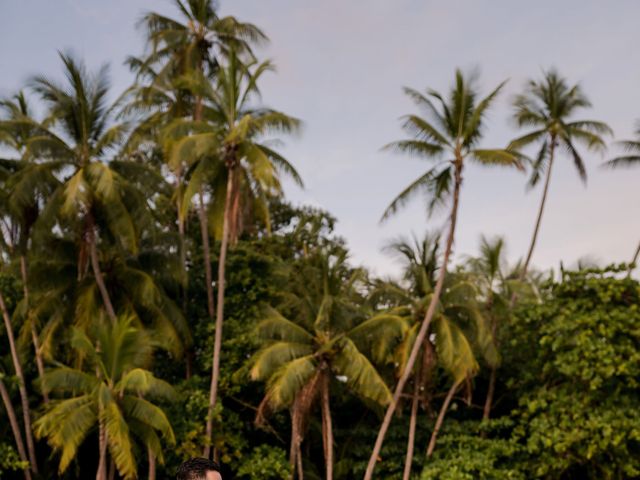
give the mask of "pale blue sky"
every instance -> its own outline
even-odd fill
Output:
[[[397,272],[394,262],[379,250],[386,240],[400,234],[443,226],[443,217],[427,220],[422,203],[418,201],[392,220],[380,226],[380,215],[393,196],[424,171],[426,163],[379,151],[383,144],[401,137],[398,118],[414,108],[401,92],[401,87],[447,89],[456,67],[481,69],[481,85],[485,92],[508,77],[510,82],[488,118],[485,146],[501,146],[517,134],[509,121],[509,100],[529,76],[539,76],[542,69],[557,66],[562,74],[583,86],[595,107],[580,116],[607,121],[620,139],[631,137],[635,120],[640,117],[640,65],[634,52],[640,44],[640,2],[633,0],[600,1],[592,0],[535,1],[487,0],[422,1],[410,0],[222,0],[221,11],[260,25],[272,40],[259,54],[274,59],[279,72],[264,80],[264,102],[303,119],[306,125],[300,138],[288,139],[283,151],[298,168],[308,187],[302,192],[289,185],[286,192],[291,200],[325,207],[339,219],[338,232],[348,239],[355,262],[367,264],[380,274]],[[127,54],[141,52],[143,44],[134,24],[144,11],[152,9],[173,13],[169,0],[0,0],[0,96],[15,92],[32,73],[59,75],[60,67],[55,50],[71,47],[93,67],[110,62],[115,94],[128,86],[131,78],[122,62]],[[612,172],[597,168],[604,158],[584,152],[589,174],[587,189],[580,182],[568,158],[557,162],[552,180],[548,206],[533,263],[541,267],[556,267],[561,259],[568,265],[587,255],[606,263],[629,259],[640,237],[640,170]],[[525,176],[498,170],[481,171],[471,166],[466,172],[456,250],[457,256],[476,252],[480,233],[505,235],[511,260],[523,255],[527,247],[541,190],[525,191]]]

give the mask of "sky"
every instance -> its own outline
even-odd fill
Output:
[[[485,94],[507,78],[508,83],[488,115],[482,147],[503,147],[519,133],[512,121],[510,102],[528,78],[539,78],[543,71],[555,66],[571,83],[580,83],[594,107],[580,113],[579,118],[603,120],[613,128],[616,140],[632,138],[636,120],[640,118],[640,62],[631,54],[640,44],[640,3],[636,0],[577,0],[521,2],[510,0],[322,0],[221,0],[220,12],[261,26],[271,41],[257,51],[261,58],[272,58],[278,69],[262,83],[263,103],[304,120],[302,134],[284,140],[282,151],[306,181],[304,191],[287,182],[286,194],[295,204],[309,204],[329,210],[338,220],[337,233],[347,238],[354,263],[366,265],[379,275],[395,275],[400,270],[395,260],[381,250],[385,244],[396,237],[445,227],[445,215],[427,218],[424,201],[418,198],[398,215],[381,225],[380,216],[393,197],[428,169],[428,162],[381,151],[386,143],[403,138],[399,117],[416,111],[401,88],[448,90],[456,68],[480,72],[479,87]],[[175,16],[170,0],[0,0],[0,97],[18,91],[30,76],[39,73],[59,79],[61,67],[56,51],[69,49],[85,59],[91,69],[110,63],[114,98],[133,81],[123,62],[127,55],[143,53],[143,36],[134,26],[145,11],[153,10]],[[586,257],[603,264],[630,260],[640,237],[640,169],[612,171],[599,168],[603,161],[620,152],[613,145],[605,156],[582,150],[589,174],[587,185],[582,184],[569,158],[560,156],[554,167],[546,210],[533,262],[538,268],[557,268],[561,260],[567,267]],[[526,174],[497,169],[482,169],[472,166],[465,170],[455,251],[457,260],[476,253],[481,235],[506,237],[508,258],[512,263],[526,254],[542,189],[526,190]]]

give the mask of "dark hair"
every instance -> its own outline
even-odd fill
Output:
[[[177,472],[177,480],[206,480],[206,475],[208,471],[220,472],[220,466],[215,462],[205,458],[200,458],[196,457],[188,460],[181,464]]]

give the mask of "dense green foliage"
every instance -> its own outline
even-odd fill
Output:
[[[567,121],[573,110],[590,106],[585,94],[553,71],[530,83],[513,104],[519,126],[535,128],[504,149],[478,149],[486,112],[502,86],[480,101],[472,79],[457,71],[450,97],[404,89],[426,116],[408,115],[403,125],[410,137],[388,147],[435,161],[433,166],[395,199],[385,215],[392,214],[417,193],[429,194],[428,210],[452,203],[449,237],[439,232],[391,241],[387,249],[403,268],[399,279],[380,278],[350,262],[348,246],[335,232],[336,220],[327,211],[286,203],[281,181],[285,175],[302,185],[293,164],[276,152],[271,134],[295,132],[300,121],[263,105],[258,84],[273,65],[258,60],[252,48],[266,37],[256,26],[218,15],[209,0],[175,1],[177,20],[149,12],[142,21],[149,45],[143,56],[128,58],[136,83],[112,106],[106,71],[89,72],[78,58],[61,53],[63,81],[36,75],[22,92],[0,103],[0,172],[0,394],[0,478],[171,478],[182,461],[211,450],[224,466],[224,479],[362,478],[394,387],[400,385],[397,409],[376,462],[375,478],[464,479],[640,479],[640,285],[631,275],[633,264],[546,274],[529,267],[547,191],[547,181],[533,239],[523,264],[505,265],[503,238],[482,238],[478,253],[450,263],[464,161],[522,167],[529,162],[532,185],[549,172],[553,158],[567,152],[583,177],[584,165],[576,145],[600,149],[609,128],[599,121]],[[638,141],[626,141],[626,152],[607,164],[612,167],[637,164]],[[540,147],[533,162],[516,149],[535,143]],[[414,435],[415,454],[408,455],[408,439]],[[406,367],[415,347],[417,363]]]

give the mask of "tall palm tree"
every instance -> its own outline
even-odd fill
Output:
[[[409,480],[413,457],[418,408],[421,402],[424,408],[429,408],[431,388],[436,366],[440,365],[452,377],[455,388],[475,375],[478,370],[476,355],[478,351],[492,363],[495,359],[495,353],[491,347],[487,322],[476,300],[477,290],[466,274],[449,272],[447,276],[437,309],[420,352],[421,358],[413,373],[413,389],[408,440],[403,479]],[[404,286],[388,281],[377,288],[375,294],[383,294],[387,302],[395,305],[391,311],[405,320],[409,328],[397,351],[395,362],[401,375],[414,343],[419,327],[433,295],[433,289],[441,261],[439,235],[427,234],[420,240],[414,237],[412,241],[402,237],[390,243],[386,249],[404,262],[403,274]],[[433,450],[440,426],[448,407],[448,402],[444,402],[430,442],[429,455]]]
[[[454,240],[463,170],[467,160],[486,165],[520,166],[515,153],[499,149],[481,149],[476,147],[481,139],[485,113],[501,89],[502,83],[486,97],[480,100],[473,84],[473,79],[468,79],[458,70],[455,75],[455,84],[446,98],[434,90],[428,90],[426,95],[405,87],[405,91],[427,116],[406,115],[403,127],[412,138],[392,143],[386,148],[433,160],[436,164],[404,190],[391,204],[383,215],[383,219],[388,218],[418,193],[426,193],[429,198],[429,213],[438,205],[450,203],[449,227],[441,266],[430,303],[418,332],[404,371],[398,381],[393,398],[388,407],[365,473],[365,480],[371,480],[381,447],[399,399],[412,372],[420,349],[424,341],[439,301]]]
[[[357,290],[363,272],[350,269],[346,263],[346,253],[315,252],[295,266],[290,281],[291,292],[281,308],[287,316],[272,308],[267,311],[267,316],[257,327],[257,334],[263,345],[252,360],[251,377],[255,380],[267,380],[267,393],[258,413],[289,407],[291,411],[292,432],[290,458],[292,479],[297,466],[299,480],[303,478],[300,446],[313,403],[319,398],[322,414],[322,427],[327,479],[333,479],[333,438],[330,405],[330,386],[334,378],[341,377],[356,395],[382,405],[387,404],[391,396],[386,384],[363,352],[368,349],[368,340],[377,336],[400,337],[405,329],[404,322],[396,316],[383,314],[365,320],[358,311],[359,297]]]
[[[127,186],[127,181],[105,159],[123,138],[128,128],[126,124],[113,124],[111,110],[106,103],[109,85],[104,67],[95,75],[90,75],[81,63],[69,55],[61,53],[67,83],[59,84],[42,76],[34,77],[31,82],[32,89],[40,96],[47,109],[47,119],[40,124],[24,119],[7,123],[16,128],[30,126],[35,132],[26,143],[24,157],[31,164],[25,168],[25,176],[37,178],[45,170],[63,179],[51,196],[39,219],[43,232],[51,232],[53,225],[63,226],[75,232],[79,250],[78,275],[80,279],[91,269],[99,289],[106,311],[111,319],[115,321],[116,313],[104,281],[98,248],[100,235],[112,235],[117,245],[127,251],[135,251],[137,247],[136,224],[127,204],[135,200],[138,204],[136,210],[145,211],[140,202],[146,200]]]
[[[217,400],[224,308],[226,258],[229,244],[235,242],[240,230],[242,218],[249,207],[263,215],[268,224],[268,198],[282,195],[280,175],[285,173],[301,186],[302,182],[293,166],[267,143],[264,135],[275,132],[290,133],[299,127],[299,121],[279,111],[259,106],[254,103],[259,94],[258,83],[262,74],[273,68],[269,62],[258,63],[254,61],[245,64],[231,51],[228,61],[218,69],[213,86],[199,73],[184,78],[194,94],[204,99],[203,122],[194,122],[193,132],[176,144],[171,162],[175,164],[188,160],[190,173],[182,206],[186,209],[196,195],[202,204],[203,191],[207,190],[213,201],[211,209],[216,237],[220,239],[220,251],[218,264],[216,316],[210,395],[210,412],[212,412]],[[211,439],[214,418],[210,414],[207,421],[206,436]]]
[[[58,181],[47,168],[41,169],[41,175],[31,175],[32,171],[35,167],[19,159],[24,156],[27,141],[38,132],[31,126],[33,122],[31,109],[24,94],[20,92],[12,98],[0,102],[0,111],[4,112],[4,118],[0,122],[0,129],[5,131],[0,136],[0,142],[17,154],[19,158],[4,161],[0,178],[2,185],[2,193],[0,197],[0,216],[2,216],[2,231],[0,244],[9,260],[18,262],[23,289],[23,298],[15,313],[21,313],[25,319],[24,323],[30,332],[35,354],[36,364],[39,376],[43,376],[44,368],[36,317],[31,314],[29,280],[27,259],[31,244],[33,227],[46,200],[58,184]],[[48,402],[46,393],[43,399]],[[11,122],[20,122],[16,126]]]
[[[61,455],[58,469],[60,474],[66,470],[91,431],[97,428],[99,440],[99,463],[96,480],[107,480],[107,456],[111,457],[120,475],[127,479],[137,478],[137,464],[133,449],[136,439],[153,453],[156,459],[163,462],[162,441],[171,445],[175,443],[173,431],[163,410],[149,399],[173,399],[175,395],[171,386],[146,370],[152,359],[152,340],[146,332],[135,325],[133,317],[118,317],[116,321],[94,326],[91,336],[76,328],[72,332],[71,345],[82,362],[80,368],[61,366],[47,372],[42,382],[43,388],[63,396],[59,399],[53,400],[35,424],[36,435],[46,438],[50,446]]]
[[[541,80],[529,80],[523,93],[517,96],[514,101],[514,117],[519,127],[532,127],[531,131],[511,142],[509,149],[519,150],[533,144],[539,144],[540,148],[533,163],[529,186],[534,187],[544,175],[545,179],[542,197],[529,249],[520,273],[521,281],[525,278],[535,248],[547,197],[552,169],[556,154],[556,148],[561,147],[569,154],[582,181],[586,182],[587,174],[583,159],[577,148],[577,144],[583,144],[588,150],[603,151],[606,147],[601,135],[613,133],[607,124],[592,120],[576,120],[572,118],[578,110],[592,106],[579,85],[570,86],[554,69],[546,72]]]
[[[625,150],[625,154],[614,158],[604,164],[605,167],[614,169],[621,168],[640,166],[640,121],[635,133],[636,133],[637,139],[618,142],[616,143]],[[629,276],[637,264],[640,255],[640,242],[635,251],[629,266]]]
[[[217,72],[220,59],[231,51],[252,57],[252,45],[262,42],[267,39],[263,32],[253,24],[241,22],[232,16],[220,17],[217,12],[213,0],[173,0],[174,4],[180,13],[180,19],[176,20],[154,12],[147,13],[141,21],[147,32],[147,39],[152,51],[138,68],[145,70],[154,65],[160,66],[154,73],[153,85],[170,84],[177,87],[176,80],[182,76],[194,73],[212,79]],[[210,249],[208,221],[204,196],[199,192],[198,213],[202,239],[207,299],[207,310],[211,321],[214,322],[215,306]],[[201,95],[184,88],[178,88],[178,93],[181,98],[185,92],[191,100],[189,113],[195,122],[201,122],[203,113],[203,100]],[[176,200],[179,213],[185,211],[186,207],[183,203],[183,176],[185,172],[185,160],[173,161],[172,168],[177,178],[177,191]],[[181,239],[184,239],[184,215],[178,214],[178,223]],[[208,438],[210,438],[213,418],[209,418],[207,424]],[[173,128],[163,131],[163,137],[171,139]],[[208,445],[204,451],[208,457],[209,451]],[[181,119],[176,118],[178,125]],[[212,397],[217,396],[212,391]]]

